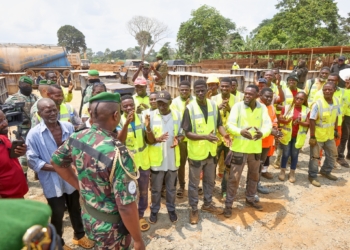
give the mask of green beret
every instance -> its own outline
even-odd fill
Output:
[[[163,58],[163,57],[162,53],[157,53],[156,58]]]
[[[27,83],[31,85],[33,84],[33,80],[28,76],[22,76],[19,78],[19,82],[22,82]]]
[[[40,225],[44,227],[48,226],[49,219],[52,213],[50,207],[46,204],[41,202],[29,200],[19,199],[1,199],[0,204],[1,217],[0,230],[0,243],[1,249],[22,249],[24,245],[22,239],[23,236],[29,228],[35,225]]]
[[[39,85],[51,85],[56,84],[56,82],[49,80],[40,80]]]
[[[99,72],[96,70],[89,70],[88,73],[89,76],[99,76]]]
[[[89,99],[89,103],[91,103],[95,101],[102,102],[114,102],[119,103],[121,102],[120,95],[119,93],[102,92],[94,96]]]

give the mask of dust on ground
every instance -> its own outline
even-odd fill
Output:
[[[200,212],[200,222],[196,225],[190,225],[189,220],[190,207],[188,206],[187,191],[182,199],[177,199],[176,206],[179,221],[174,224],[170,222],[165,205],[165,201],[163,198],[157,224],[151,225],[151,229],[142,235],[148,249],[273,249],[350,249],[349,233],[350,229],[350,178],[349,169],[333,170],[333,174],[337,176],[338,180],[334,182],[320,176],[318,178],[322,186],[318,188],[311,185],[308,180],[308,147],[300,153],[298,166],[296,173],[296,182],[293,184],[288,181],[281,182],[277,178],[279,171],[270,166],[269,170],[274,176],[273,180],[262,179],[262,184],[270,189],[271,193],[266,195],[260,195],[260,202],[263,207],[263,211],[258,211],[245,205],[245,185],[246,167],[243,173],[233,211],[232,217],[228,219],[221,215],[216,216],[206,212]],[[46,202],[39,182],[34,180],[34,173],[30,169],[29,174],[29,191],[25,198]],[[73,233],[67,211],[64,218],[64,238],[67,244],[74,249],[82,249],[71,244]],[[214,193],[214,201],[217,206],[225,207],[221,197],[221,180],[217,178]],[[80,95],[78,91],[74,91],[74,98],[72,105],[78,109],[80,101]],[[148,208],[145,215],[147,221],[150,212]],[[199,209],[202,204],[202,196],[200,196]]]

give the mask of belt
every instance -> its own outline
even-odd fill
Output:
[[[102,212],[98,210],[97,209],[85,204],[82,204],[82,208],[85,213],[87,213],[91,216],[100,221],[102,221],[117,224],[121,221],[121,218],[119,214],[118,215],[114,214],[109,214]]]

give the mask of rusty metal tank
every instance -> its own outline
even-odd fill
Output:
[[[67,58],[67,54],[64,48],[60,46],[52,45],[37,45],[27,44],[5,43],[0,43],[0,72],[22,72],[26,71],[30,69],[35,71],[40,70],[62,70],[70,68],[70,64]]]

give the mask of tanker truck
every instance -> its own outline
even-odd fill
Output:
[[[54,45],[28,44],[6,43],[0,43],[0,73],[6,73],[23,72],[35,79],[40,79],[45,77],[46,71],[51,70],[55,72],[59,79],[65,78],[69,77],[71,66],[67,58],[67,53],[64,47]]]

